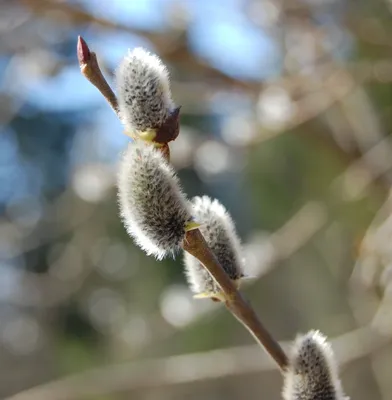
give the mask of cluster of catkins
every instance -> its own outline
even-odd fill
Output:
[[[199,228],[211,249],[234,283],[238,283],[243,276],[240,243],[232,220],[224,207],[216,200],[212,200],[206,196],[198,197],[188,200],[182,190],[175,172],[162,151],[162,144],[177,137],[179,108],[175,106],[171,95],[168,71],[159,58],[138,47],[128,54],[123,60],[116,72],[119,112],[126,131],[134,140],[128,146],[121,159],[118,177],[118,195],[122,219],[130,235],[146,253],[160,259],[168,255],[172,255],[180,250],[187,231]],[[186,253],[184,260],[187,279],[196,297],[222,298],[221,290],[214,280],[197,259]]]
[[[162,145],[176,138],[179,128],[178,122],[179,112],[172,99],[168,71],[159,58],[137,47],[124,58],[116,72],[118,104],[121,119],[126,131],[134,140],[129,143],[121,158],[118,176],[118,197],[122,219],[129,234],[148,255],[153,255],[160,260],[181,250],[187,231],[194,229],[199,229],[213,253],[236,287],[244,276],[240,242],[232,219],[222,204],[205,196],[188,200],[182,190],[175,172],[162,151]],[[285,400],[344,400],[331,349],[322,335],[316,332],[312,332],[298,338],[295,343],[285,377],[283,396]],[[196,258],[185,252],[184,259],[186,276],[190,287],[197,297],[206,297],[224,300],[220,287]]]

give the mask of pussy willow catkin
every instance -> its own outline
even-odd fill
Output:
[[[338,369],[333,352],[325,337],[319,331],[311,331],[306,334],[298,336],[294,343],[289,359],[289,364],[284,376],[284,383],[283,396],[284,400],[349,400],[344,394],[338,375]]]
[[[213,200],[206,196],[193,198],[192,203],[192,214],[197,221],[201,224],[199,228],[209,246],[217,258],[222,267],[233,282],[238,286],[239,281],[243,276],[243,264],[240,241],[236,233],[234,223],[224,206],[217,200]],[[195,293],[195,297],[209,297],[223,300],[220,288],[204,267],[200,263],[197,259],[188,253],[185,253],[184,258],[185,269],[188,282],[192,291]]]
[[[172,254],[180,247],[186,232],[193,226],[191,208],[180,187],[178,179],[173,169],[168,163],[159,150],[142,142],[129,143],[120,162],[118,177],[118,196],[121,214],[123,221],[128,233],[147,254],[154,255],[157,259],[161,259],[168,254]]]
[[[174,113],[178,112],[172,99],[170,87],[169,74],[167,69],[158,57],[148,52],[141,48],[136,48],[127,55],[122,61],[116,72],[116,81],[118,97],[118,105],[121,118],[126,130],[146,140],[153,140],[158,130],[170,117]]]

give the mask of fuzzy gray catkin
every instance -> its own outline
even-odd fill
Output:
[[[122,218],[128,233],[145,252],[150,255],[155,255],[157,259],[161,259],[169,253],[174,253],[180,246],[184,238],[187,227],[193,223],[189,204],[179,185],[178,179],[173,169],[164,158],[159,150],[142,142],[129,143],[120,162],[118,177],[118,198]]]
[[[232,281],[238,285],[239,281],[243,276],[243,262],[241,254],[241,246],[240,241],[236,233],[234,223],[224,206],[217,200],[213,200],[206,196],[201,197],[194,197],[192,200],[192,214],[195,219],[200,225],[199,229],[203,235],[207,243],[217,258],[219,262]],[[208,297],[223,300],[221,289],[208,272],[196,258],[185,251],[184,258],[185,270],[187,279],[191,289],[195,293],[195,297]]]
[[[136,48],[127,55],[122,61],[116,72],[116,78],[118,98],[118,105],[121,118],[127,130],[137,134],[144,133],[159,127],[167,120],[175,108],[173,101],[172,101],[168,71],[159,58],[141,48]]]
[[[338,375],[338,369],[333,352],[325,337],[319,331],[311,331],[306,334],[298,336],[293,345],[288,367],[284,374],[284,383],[283,396],[284,400],[350,400],[344,394]]]

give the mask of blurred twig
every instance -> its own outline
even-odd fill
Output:
[[[321,115],[337,103],[341,101],[361,85],[366,82],[371,81],[379,81],[383,83],[392,82],[392,60],[388,59],[384,59],[376,62],[360,62],[349,64],[344,68],[338,66],[332,62],[317,66],[317,71],[314,75],[296,75],[284,76],[272,81],[268,82],[268,86],[265,86],[265,91],[269,87],[276,87],[287,91],[289,96],[299,91],[303,94],[296,100],[292,103],[293,113],[286,123],[282,124],[278,129],[270,130],[266,128],[262,128],[262,134],[256,137],[253,141],[258,143],[267,140],[284,133],[288,130],[293,129]],[[249,143],[252,146],[253,142]]]
[[[115,22],[105,18],[93,15],[80,7],[74,6],[68,2],[64,2],[52,0],[20,0],[26,7],[36,14],[44,18],[56,19],[57,23],[62,24],[70,22],[76,25],[89,24],[96,25],[103,29],[127,32],[131,34],[139,34],[146,38],[158,46],[165,44],[165,38],[159,34],[155,34],[145,30],[139,29],[123,24]],[[62,18],[63,15],[67,15],[66,19]]]
[[[66,378],[30,389],[8,398],[8,400],[75,400],[91,396],[102,396],[116,393],[174,385],[238,376],[276,369],[276,365],[267,357],[261,357],[257,350],[257,346],[248,346],[176,356],[148,361],[139,361],[97,369]],[[367,355],[389,343],[391,338],[379,335],[369,327],[365,327],[344,334],[331,340],[332,345],[339,363],[345,365]],[[286,342],[281,345],[287,349],[291,343]]]
[[[149,31],[135,28],[120,23],[116,23],[104,18],[95,16],[84,10],[79,7],[76,7],[66,2],[58,2],[51,0],[21,0],[24,4],[41,17],[48,18],[54,18],[55,14],[47,11],[55,11],[60,12],[66,15],[67,19],[58,18],[57,23],[69,23],[69,20],[76,25],[89,24],[97,25],[104,29],[109,29],[115,31],[121,31],[142,36],[151,42],[160,51],[160,55],[167,61],[181,66],[194,76],[202,76],[204,80],[209,79],[218,81],[230,88],[243,89],[248,90],[256,86],[250,82],[246,82],[238,80],[209,65],[201,60],[188,50],[188,42],[186,33],[182,30],[176,30],[169,33],[153,33]]]
[[[327,213],[325,208],[320,202],[308,202],[302,207],[276,232],[271,235],[269,239],[272,245],[275,249],[276,256],[274,261],[279,261],[290,257],[308,242],[327,222]]]
[[[372,147],[360,157],[349,165],[343,173],[334,182],[333,187],[343,194],[346,200],[356,200],[361,197],[372,182],[376,181],[382,183],[385,188],[391,187],[392,181],[392,175],[386,173],[392,171],[392,138],[388,136]]]

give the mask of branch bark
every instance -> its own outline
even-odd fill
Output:
[[[238,291],[208,246],[203,236],[198,229],[187,232],[183,247],[183,249],[199,260],[204,266],[219,285],[224,293],[226,301],[225,304],[229,311],[244,325],[257,341],[269,354],[283,371],[288,364],[287,356],[279,344],[266,329],[251,306]]]
[[[98,63],[96,55],[94,52],[91,52],[87,44],[82,37],[79,36],[77,43],[77,54],[80,68],[83,75],[88,80],[98,89],[107,101],[116,114],[119,116],[117,99],[113,91],[103,75]]]

